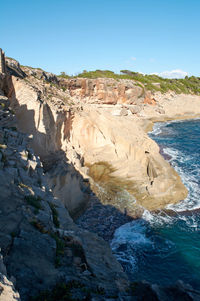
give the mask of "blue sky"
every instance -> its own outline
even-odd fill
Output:
[[[122,68],[145,73],[158,73],[175,70],[181,70],[191,75],[200,76],[200,0],[194,0],[98,0],[6,0],[2,0],[1,7],[0,30],[0,47],[4,49],[7,56],[16,58],[21,64],[39,67],[57,74],[63,71],[69,74],[76,74],[84,70],[107,69],[119,72]]]

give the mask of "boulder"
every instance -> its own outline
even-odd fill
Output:
[[[26,76],[26,75],[21,68],[19,62],[12,58],[10,58],[6,57],[6,65],[7,73],[14,76],[21,78],[25,78]]]

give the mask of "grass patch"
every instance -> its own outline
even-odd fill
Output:
[[[17,232],[13,231],[10,233],[10,234],[12,238],[15,238],[17,236]]]
[[[56,75],[59,77],[68,79],[69,78],[71,77],[64,72],[61,72],[60,75]]]
[[[37,70],[44,71],[44,70],[38,67],[33,67],[25,65],[20,65],[20,67],[24,68],[22,67],[27,68],[29,68],[35,70]]]
[[[53,204],[49,202],[50,203],[48,203],[50,207],[52,212],[53,222],[55,226],[55,227],[59,228],[60,224],[58,218],[58,214],[54,204]]]
[[[18,186],[21,186],[19,187],[24,188],[31,189],[31,187],[23,183],[19,183]]]
[[[15,115],[15,111],[9,108],[9,112],[14,115]],[[13,126],[13,128],[14,128],[14,127]],[[17,128],[16,129],[17,131]]]
[[[3,110],[5,108],[5,104],[4,103],[0,103],[0,104]]]
[[[25,199],[27,203],[36,209],[37,209],[37,211],[41,210],[42,209],[41,202],[40,204],[41,198],[39,196],[27,195],[29,196],[25,196]]]
[[[44,234],[47,233],[47,230],[45,230],[44,226],[39,222],[36,220],[34,220],[30,222],[32,226],[33,226],[40,232]]]
[[[61,239],[60,238],[57,233],[52,233],[50,234],[52,238],[56,241],[56,251],[55,266],[57,269],[60,265],[61,267],[61,259],[64,254],[65,244],[65,242]]]
[[[2,162],[5,164],[7,162],[7,158],[5,154],[3,153],[5,152],[1,152],[2,156],[1,161]]]

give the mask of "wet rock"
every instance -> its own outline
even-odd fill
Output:
[[[178,280],[176,284],[166,287],[162,287],[158,285],[154,284],[151,284],[145,281],[136,283],[132,286],[132,290],[133,300],[142,301],[142,300],[163,301],[169,301],[167,300],[174,301],[199,301],[200,299],[200,291],[196,290],[193,289],[190,285],[186,284],[182,281]]]

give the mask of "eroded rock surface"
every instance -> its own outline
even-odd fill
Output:
[[[87,206],[90,195],[90,184],[102,201],[101,206],[110,206],[117,210],[120,219],[121,213],[136,217],[138,212],[142,213],[142,206],[151,209],[163,208],[166,204],[179,201],[186,196],[187,192],[178,175],[159,153],[159,148],[145,133],[152,125],[151,120],[163,120],[175,118],[196,116],[200,113],[199,98],[190,95],[191,103],[184,108],[180,98],[173,94],[162,96],[158,94],[153,95],[132,81],[117,81],[110,79],[99,79],[95,80],[79,79],[62,80],[53,75],[42,70],[21,66],[13,59],[7,63],[11,75],[0,74],[0,175],[1,179],[0,190],[0,245],[4,260],[0,264],[0,286],[7,286],[4,290],[0,290],[1,295],[8,289],[6,295],[16,299],[20,297],[14,287],[19,291],[22,300],[30,300],[30,296],[38,295],[44,289],[51,290],[58,283],[64,284],[70,296],[84,300],[141,300],[150,296],[154,300],[164,300],[169,292],[172,299],[179,294],[185,300],[198,300],[199,293],[180,284],[174,288],[163,288],[144,283],[131,295],[127,278],[120,265],[113,256],[107,243],[95,234],[79,228],[70,217],[77,218]],[[103,230],[97,227],[102,216],[95,222],[96,232]],[[176,105],[176,113],[172,108],[173,100]],[[4,93],[9,97],[11,108],[9,108],[8,100]],[[182,100],[187,103],[188,99],[185,95]],[[85,228],[84,221],[78,223]]]
[[[9,107],[8,99],[4,96],[0,96],[0,176],[1,180],[0,187],[0,246],[4,259],[2,265],[0,262],[0,300],[19,300],[19,294],[15,292],[12,280],[13,278],[22,300],[30,300],[30,297],[38,295],[40,291],[52,288],[58,282],[71,283],[70,288],[75,281],[89,290],[91,298],[101,289],[105,296],[124,294],[128,286],[128,280],[120,265],[113,256],[108,244],[102,239],[94,234],[79,228],[74,224],[63,203],[59,199],[54,197],[46,181],[42,164],[28,144],[32,138],[18,131],[15,122],[15,116]]]
[[[91,79],[77,78],[75,79],[71,79],[67,80],[63,79],[60,79],[60,84],[68,90],[70,94],[74,99],[77,98],[84,102],[106,104],[110,104],[114,105],[119,103],[136,104],[141,103],[145,97],[145,93],[143,87],[139,86],[136,82],[128,80],[123,80],[117,81],[113,79]]]
[[[113,179],[121,181],[122,188],[135,197],[112,201],[104,197],[105,204],[111,204],[123,212],[135,217],[135,213],[139,205],[151,210],[163,208],[170,203],[175,203],[185,198],[187,194],[187,190],[182,183],[180,177],[159,153],[159,147],[147,135],[145,130],[149,123],[144,117],[146,106],[143,102],[140,106],[126,104],[125,108],[118,104],[114,106],[103,104],[90,104],[93,99],[97,99],[95,88],[98,80],[84,80],[86,86],[92,86],[93,92],[80,92],[78,88],[83,89],[82,79],[68,81],[69,86],[65,92],[58,86],[52,86],[44,80],[29,76],[26,81],[15,77],[10,81],[9,96],[12,107],[16,113],[20,130],[33,135],[32,147],[43,161],[52,156],[56,157],[57,152],[61,151],[66,161],[74,166],[85,179],[88,175],[93,186],[92,176],[90,172],[91,166],[99,162],[105,162],[110,164],[113,170],[108,181]],[[80,213],[87,204],[87,197],[83,192],[83,187],[79,176],[71,178],[61,163],[57,174],[54,166],[49,172],[49,182],[54,192],[64,203],[73,216]],[[120,85],[117,81],[109,79],[102,79],[106,91],[105,85],[110,86],[110,81],[115,85]],[[72,193],[74,187],[73,197],[66,199],[66,192],[69,196],[69,186]],[[135,84],[130,81],[123,83],[128,87]],[[154,106],[147,105],[154,109],[155,114],[159,115]],[[141,97],[137,95],[137,100]]]

